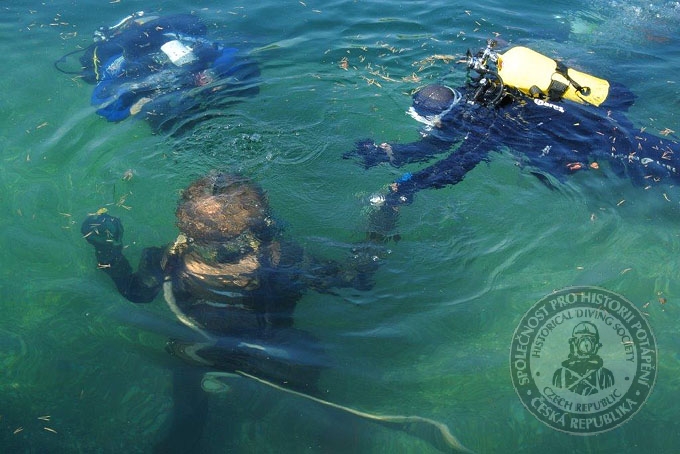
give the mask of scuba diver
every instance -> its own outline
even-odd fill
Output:
[[[489,160],[489,153],[506,147],[524,156],[523,161],[539,170],[533,174],[551,187],[545,173],[562,180],[572,173],[600,168],[597,160],[605,158],[610,161],[614,170],[628,176],[635,181],[649,184],[670,178],[679,179],[680,151],[677,141],[664,139],[635,128],[624,114],[634,101],[634,96],[622,86],[578,71],[526,47],[513,47],[501,54],[495,50],[497,42],[489,40],[485,49],[474,55],[469,51],[465,62],[474,75],[465,86],[456,89],[440,84],[428,85],[416,92],[408,114],[425,125],[421,140],[411,143],[376,143],[371,140],[359,141],[353,151],[345,153],[342,157],[358,159],[366,169],[384,162],[396,167],[430,160],[439,154],[450,153],[446,157],[418,171],[404,174],[390,185],[388,193],[373,195],[370,203],[378,208],[371,213],[371,236],[382,240],[399,239],[391,231],[395,227],[400,206],[410,203],[419,190],[457,184],[480,162]]]
[[[353,251],[353,259],[343,264],[333,261],[321,261],[307,255],[301,247],[283,238],[281,229],[272,217],[265,193],[249,179],[233,174],[215,173],[197,180],[184,191],[176,211],[177,223],[180,233],[175,242],[166,247],[144,248],[138,269],[134,271],[123,253],[123,227],[120,221],[103,210],[86,218],[81,229],[84,238],[94,247],[98,266],[110,277],[120,293],[132,303],[151,303],[161,292],[175,318],[195,334],[185,339],[171,339],[167,345],[168,352],[184,361],[189,366],[176,370],[174,378],[174,409],[172,427],[160,450],[181,446],[180,451],[188,452],[200,437],[207,409],[206,396],[198,386],[206,371],[214,370],[254,377],[306,394],[316,394],[316,382],[322,369],[329,364],[313,336],[294,327],[293,312],[304,292],[310,289],[328,293],[337,288],[370,289],[378,261],[366,248]]]
[[[119,122],[131,116],[146,118],[155,130],[168,129],[179,117],[187,118],[196,112],[204,113],[206,105],[216,106],[221,99],[253,96],[258,93],[259,68],[256,62],[245,56],[239,54],[239,50],[208,39],[206,26],[196,15],[182,14],[160,17],[147,15],[143,12],[135,12],[111,27],[100,27],[94,34],[94,43],[83,51],[71,52],[55,63],[56,68],[65,73],[78,74],[87,82],[95,85],[90,103],[97,108],[97,114],[111,122]],[[79,59],[82,69],[77,72],[64,71],[60,66],[66,57],[78,52],[83,52]]]

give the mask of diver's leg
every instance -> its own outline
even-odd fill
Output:
[[[215,344],[199,344],[200,348],[193,351],[193,356],[212,365],[210,369],[237,374],[243,372],[277,383],[288,388],[309,393],[316,393],[316,385],[322,369],[327,366],[328,358],[316,339],[304,331],[292,328],[279,328],[260,336],[232,337],[219,338]]]
[[[200,445],[208,410],[208,395],[201,389],[201,382],[205,369],[190,367],[182,365],[173,370],[173,408],[170,425],[166,435],[154,448],[155,453],[187,453],[200,452]]]

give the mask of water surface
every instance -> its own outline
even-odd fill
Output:
[[[596,75],[626,84],[638,97],[629,117],[650,132],[678,128],[680,44],[680,9],[676,2],[609,1],[565,2],[326,1],[202,2],[100,2],[91,0],[35,2],[20,0],[2,3],[0,39],[4,70],[1,75],[0,210],[2,317],[0,324],[0,447],[3,452],[149,452],[167,425],[172,403],[170,371],[175,363],[162,349],[174,327],[162,302],[138,308],[119,296],[106,276],[97,270],[91,249],[79,235],[82,218],[104,205],[124,222],[128,257],[135,264],[144,246],[165,244],[175,238],[174,211],[180,190],[210,169],[238,170],[262,183],[289,236],[320,256],[345,258],[352,243],[363,239],[368,198],[403,172],[382,165],[367,171],[340,157],[359,138],[408,142],[418,137],[418,126],[405,114],[413,89],[439,79],[453,85],[465,81],[463,67],[432,58],[436,55],[461,55],[493,36],[555,55]],[[459,186],[421,193],[400,215],[401,242],[388,246],[372,292],[329,295],[310,293],[299,303],[295,322],[332,348],[336,365],[323,374],[321,386],[329,400],[371,412],[416,414],[446,423],[465,445],[478,452],[671,452],[680,442],[679,411],[675,402],[678,389],[678,273],[680,190],[668,185],[645,190],[604,172],[576,174],[553,191],[517,165],[517,155],[503,150],[471,172]],[[524,311],[551,290],[585,283],[619,292],[647,311],[660,347],[658,382],[650,400],[629,424],[596,437],[576,437],[551,430],[525,411],[512,388],[507,357],[513,332]],[[260,94],[179,135],[154,134],[144,122],[105,123],[88,104],[92,87],[55,69],[52,63],[71,50],[89,45],[94,28],[113,23],[134,10],[194,11],[209,22],[211,34],[252,49],[261,64],[263,83]],[[436,452],[424,442],[243,380],[234,384],[232,392],[212,398],[205,444],[207,452]],[[128,181],[121,178],[129,169],[135,177]]]

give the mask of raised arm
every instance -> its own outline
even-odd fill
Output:
[[[400,205],[411,204],[415,194],[420,190],[431,188],[437,189],[456,184],[463,180],[464,176],[478,164],[483,161],[487,160],[489,149],[478,143],[468,146],[464,143],[461,148],[447,157],[426,168],[414,173],[407,173],[391,184],[389,193],[383,196],[374,196],[372,202],[376,208],[369,216],[368,238],[375,242],[382,242],[401,239],[396,230]]]
[[[144,248],[137,273],[133,272],[132,268],[122,252],[123,247],[122,243],[123,227],[119,219],[104,213],[98,213],[87,217],[81,226],[81,232],[86,240],[94,246],[98,267],[104,271],[113,281],[121,294],[130,301],[136,303],[147,303],[152,301],[161,289],[163,282],[163,271],[161,267],[161,261],[163,254],[163,248]]]

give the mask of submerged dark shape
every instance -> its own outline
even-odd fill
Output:
[[[82,69],[80,73],[84,80],[95,85],[90,101],[99,115],[112,122],[121,121],[131,116],[147,119],[155,130],[167,130],[179,120],[186,119],[206,110],[207,106],[222,107],[224,102],[257,94],[259,71],[257,63],[239,50],[208,38],[207,27],[197,16],[186,14],[157,17],[138,12],[125,18],[113,27],[102,27],[94,33],[94,43],[83,52],[80,58]]]
[[[371,140],[358,141],[355,149],[345,154],[344,158],[358,158],[366,169],[384,162],[398,168],[413,163],[430,161],[438,155],[445,154],[443,158],[413,173],[406,173],[391,184],[388,194],[374,198],[380,207],[375,216],[383,226],[386,218],[392,218],[391,227],[395,227],[398,207],[410,203],[419,190],[458,184],[480,162],[489,160],[489,153],[507,148],[519,154],[535,175],[548,174],[562,180],[575,172],[591,172],[599,167],[598,160],[608,160],[614,169],[638,183],[650,184],[667,179],[679,180],[680,147],[676,141],[649,134],[634,126],[623,113],[633,104],[634,96],[620,84],[612,84],[566,67],[562,64],[525,48],[512,48],[504,54],[497,54],[493,49],[495,43],[489,41],[489,46],[475,56],[468,54],[468,66],[479,74],[464,86],[456,89],[439,84],[424,87],[414,95],[410,115],[425,125],[421,140],[411,143],[376,143]],[[391,232],[374,224],[372,235],[389,239]]]
[[[194,332],[190,338],[176,338],[168,341],[167,350],[191,366],[175,370],[175,408],[173,425],[165,447],[199,437],[205,410],[204,397],[200,397],[200,376],[206,369],[251,375],[270,383],[308,394],[316,394],[316,385],[320,372],[330,365],[326,353],[313,336],[294,327],[293,313],[297,303],[307,290],[329,293],[336,288],[371,289],[373,275],[378,265],[369,246],[357,245],[346,262],[315,259],[299,246],[286,239],[271,214],[267,197],[263,190],[249,179],[236,174],[216,173],[194,181],[183,193],[176,211],[177,223],[180,233],[175,242],[165,247],[145,248],[138,268],[135,272],[123,253],[123,229],[121,221],[102,210],[87,217],[80,230],[88,242],[94,246],[98,265],[112,280],[121,294],[133,303],[151,303],[160,292],[177,320]],[[174,439],[176,433],[183,434],[178,441]],[[192,415],[189,427],[186,414]]]
[[[330,292],[334,288],[352,287],[363,291],[372,287],[371,277],[378,265],[367,250],[353,249],[352,258],[345,263],[319,260],[310,256],[298,245],[286,239],[271,214],[266,194],[249,179],[233,174],[218,173],[209,175],[194,182],[184,191],[176,211],[177,223],[180,233],[175,242],[165,247],[151,247],[144,249],[138,270],[134,271],[123,253],[121,221],[104,211],[87,217],[80,229],[88,242],[94,246],[99,266],[113,281],[122,295],[134,303],[150,303],[162,292],[170,308],[180,322],[192,329],[203,339],[203,345],[187,354],[183,341],[172,343],[184,351],[186,360],[228,370],[233,369],[228,356],[232,353],[253,352],[248,348],[239,348],[233,339],[262,344],[262,351],[270,351],[264,345],[296,345],[297,351],[310,337],[293,329],[293,314],[296,303],[307,290]],[[310,379],[291,380],[284,376],[267,376],[273,380],[286,381],[293,387],[306,389],[314,386],[315,370]],[[219,357],[219,350],[227,353],[223,359]],[[285,358],[285,354],[268,355]]]

